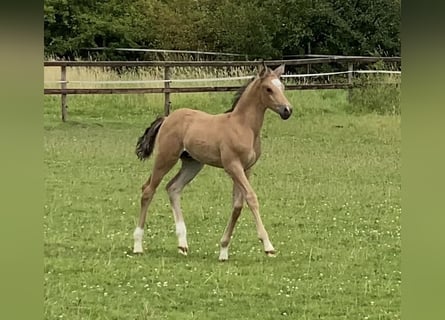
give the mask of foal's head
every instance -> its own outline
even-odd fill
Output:
[[[260,94],[260,100],[263,105],[268,108],[279,114],[282,119],[286,120],[291,116],[292,112],[292,107],[287,99],[284,94],[284,84],[280,81],[280,77],[284,72],[284,64],[273,70],[264,65],[262,67],[257,77],[259,94]]]

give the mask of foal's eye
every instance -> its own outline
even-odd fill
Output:
[[[266,90],[270,95],[273,91],[270,87],[267,87]]]

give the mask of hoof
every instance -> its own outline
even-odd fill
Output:
[[[223,262],[228,260],[228,247],[221,247],[220,251],[219,260],[219,261]]]
[[[220,252],[219,261],[222,262],[228,261],[228,254],[223,252],[221,254]]]
[[[274,251],[266,251],[265,254],[269,257],[276,257],[276,251],[272,250]]]
[[[187,256],[188,254],[188,248],[186,247],[178,247],[178,253],[183,254],[181,255]]]
[[[133,253],[136,254],[142,254],[143,252],[143,250],[142,245],[135,245],[133,249]]]

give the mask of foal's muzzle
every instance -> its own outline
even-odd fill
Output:
[[[284,106],[280,106],[278,112],[281,118],[284,120],[288,119],[291,116],[292,112],[292,108],[289,106],[282,105]]]

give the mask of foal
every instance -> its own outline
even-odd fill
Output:
[[[249,171],[261,155],[260,134],[266,109],[268,108],[279,114],[284,121],[292,115],[292,108],[284,93],[284,86],[279,79],[284,71],[284,64],[273,70],[264,65],[259,72],[246,87],[235,103],[231,111],[223,114],[212,115],[201,111],[184,108],[176,110],[167,116],[157,118],[137,141],[136,153],[141,160],[148,158],[152,154],[155,143],[157,147],[152,174],[142,188],[140,215],[139,221],[134,233],[134,253],[143,253],[142,242],[147,211],[157,188],[163,178],[181,158],[182,167],[173,179],[166,186],[175,219],[178,248],[181,254],[187,255],[188,247],[186,236],[186,229],[180,205],[180,194],[184,187],[198,174],[205,164],[224,169],[233,180],[233,206],[232,213],[221,239],[219,260],[224,261],[228,259],[228,248],[232,233],[245,201],[252,212],[255,221],[258,238],[263,242],[265,254],[274,256],[275,251],[260,217],[258,199],[249,181]]]

